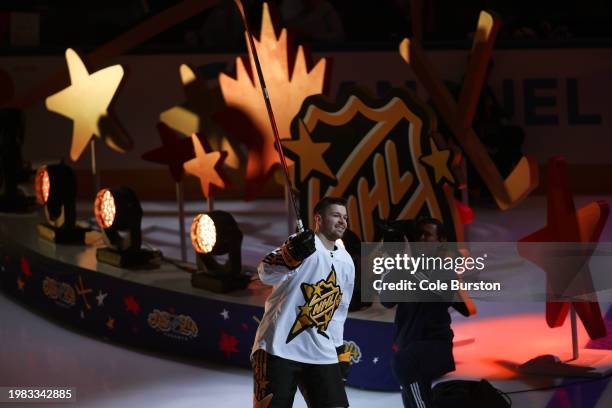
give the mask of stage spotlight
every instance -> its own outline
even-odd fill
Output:
[[[161,258],[161,252],[141,248],[141,223],[143,212],[139,201],[135,193],[127,187],[104,188],[97,193],[94,205],[94,211],[97,223],[103,231],[103,236],[106,247],[97,249],[96,257],[99,262],[110,264],[119,267],[132,267],[144,265],[155,259]]]
[[[71,168],[64,163],[42,166],[37,172],[35,179],[35,188],[38,203],[44,205],[44,211],[47,223],[41,223],[37,225],[38,234],[42,237],[55,243],[83,243],[87,229],[76,226],[76,178]]]
[[[208,213],[198,214],[191,223],[190,235],[193,246],[196,251],[196,260],[199,272],[192,274],[192,286],[219,293],[223,293],[246,288],[249,282],[249,277],[242,275],[241,250],[243,235],[231,214],[223,211],[213,211]],[[228,258],[221,264],[217,257]]]

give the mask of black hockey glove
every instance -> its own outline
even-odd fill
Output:
[[[282,247],[282,255],[286,265],[290,268],[295,268],[300,265],[302,261],[315,252],[315,240],[313,231],[309,229],[306,229],[302,232],[291,235]]]

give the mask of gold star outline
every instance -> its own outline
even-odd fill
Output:
[[[299,157],[300,181],[303,183],[314,170],[335,181],[337,179],[325,161],[322,155],[330,148],[331,143],[317,143],[313,142],[310,133],[301,119],[299,125],[299,139],[295,140],[281,140],[283,147],[292,152]]]
[[[449,182],[453,184],[455,183],[455,179],[452,174],[449,167],[452,156],[452,151],[449,149],[439,149],[433,138],[430,139],[431,154],[421,157],[420,161],[433,169],[435,176],[435,183],[439,183],[444,178]]]

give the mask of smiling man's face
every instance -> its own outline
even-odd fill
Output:
[[[326,238],[332,242],[342,237],[347,227],[348,219],[346,207],[338,204],[331,204],[324,210],[324,214],[315,214],[315,220],[318,226],[318,231],[323,234]]]

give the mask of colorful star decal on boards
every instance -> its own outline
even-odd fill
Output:
[[[222,124],[248,147],[247,170],[247,199],[255,198],[280,161],[276,151],[275,140],[262,94],[261,86],[255,74],[256,70],[251,51],[249,54],[249,70],[246,66],[248,60],[241,58],[236,58],[236,78],[223,74],[218,77],[225,102],[229,110],[218,116]],[[306,54],[302,46],[298,47],[294,64],[289,63],[289,48],[286,29],[282,29],[278,37],[267,4],[263,3],[262,21],[259,40],[254,39],[255,44],[278,129],[280,138],[288,138],[290,134],[290,124],[307,96],[322,93],[324,89],[326,66],[326,59],[321,59],[312,70],[308,70]],[[288,68],[293,64],[293,72]]]
[[[106,298],[108,295],[108,293],[103,293],[100,289],[99,292],[97,296],[96,295],[97,305],[100,306],[104,306],[104,302]]]
[[[115,319],[114,319],[109,316],[105,324],[108,329],[113,330],[115,327]]]
[[[20,278],[18,278],[17,281],[17,286],[20,291],[23,291],[25,286],[25,281]]]
[[[102,69],[90,75],[83,62],[75,51],[67,48],[66,59],[70,76],[71,85],[46,99],[46,107],[50,110],[73,120],[73,130],[70,156],[73,161],[77,161],[94,135],[98,137],[107,136],[112,138],[106,142],[113,148],[121,152],[131,147],[131,141],[117,139],[117,137],[126,135],[112,134],[108,136],[103,124],[108,123],[109,113],[109,107],[121,83],[124,73],[122,65],[116,65]]]
[[[282,141],[283,148],[291,152],[300,158],[305,158],[299,161],[299,167],[300,181],[304,181],[309,176],[311,172],[316,171],[323,175],[328,177],[334,181],[336,178],[325,161],[323,154],[330,148],[331,143],[316,143],[312,141],[310,133],[301,119],[299,125],[299,139],[295,140],[289,139]]]
[[[141,308],[136,299],[131,295],[129,296],[124,297],[124,303],[126,307],[126,311],[131,312],[135,314],[138,314]]]
[[[83,302],[88,310],[92,308],[88,301],[87,295],[92,292],[92,289],[86,288],[83,281],[82,277],[79,275],[77,284],[75,284],[75,288],[78,295],[82,297]]]
[[[22,256],[20,260],[20,266],[23,273],[26,278],[28,278],[32,276],[31,268],[30,267],[29,263],[26,258]]]
[[[231,353],[238,353],[237,345],[239,342],[237,338],[231,335],[225,334],[227,333],[222,333],[219,343],[219,350],[225,353],[228,358],[231,357]]]
[[[223,171],[223,165],[224,161],[227,156],[227,152],[213,152],[209,145],[202,138],[195,134],[191,137],[193,144],[195,158],[185,163],[184,168],[187,173],[197,176],[200,180],[202,191],[205,197],[211,197],[211,185],[220,188],[227,188],[227,178]]]
[[[439,183],[443,178],[454,185],[455,180],[451,172],[450,167],[452,164],[452,151],[448,149],[439,149],[432,137],[430,140],[431,154],[420,157],[420,161],[433,169],[435,182]]]
[[[223,310],[220,314],[223,318],[224,320],[228,320],[229,318],[229,311],[225,309],[223,309]]]
[[[182,137],[175,133],[169,126],[160,121],[156,126],[162,142],[162,146],[146,152],[141,156],[144,160],[160,164],[164,164],[168,166],[173,180],[178,183],[182,180],[184,173],[184,163],[189,160],[195,158],[194,144],[191,138]]]
[[[336,282],[336,273],[333,264],[331,270],[326,280],[322,279],[314,284],[302,283],[301,289],[305,299],[305,303],[299,307],[298,315],[290,331],[286,341],[288,343],[301,333],[311,327],[316,327],[319,334],[328,337],[326,333],[327,328],[332,319],[335,312],[339,306],[342,298],[342,292]]]
[[[517,245],[519,254],[544,270],[547,276],[547,292],[550,300],[546,304],[546,321],[551,328],[562,326],[569,312],[570,302],[559,301],[560,296],[576,296],[587,293],[591,299],[596,298],[588,262],[596,246],[591,243],[597,243],[609,214],[609,205],[603,201],[592,202],[576,211],[569,187],[566,171],[565,158],[556,157],[549,160],[547,167],[547,226],[519,240]],[[600,338],[607,334],[598,301],[575,301],[571,302],[591,339]],[[559,254],[557,249],[554,253],[547,252],[545,247],[528,243],[556,243],[566,242],[575,244],[571,255],[564,253]]]

